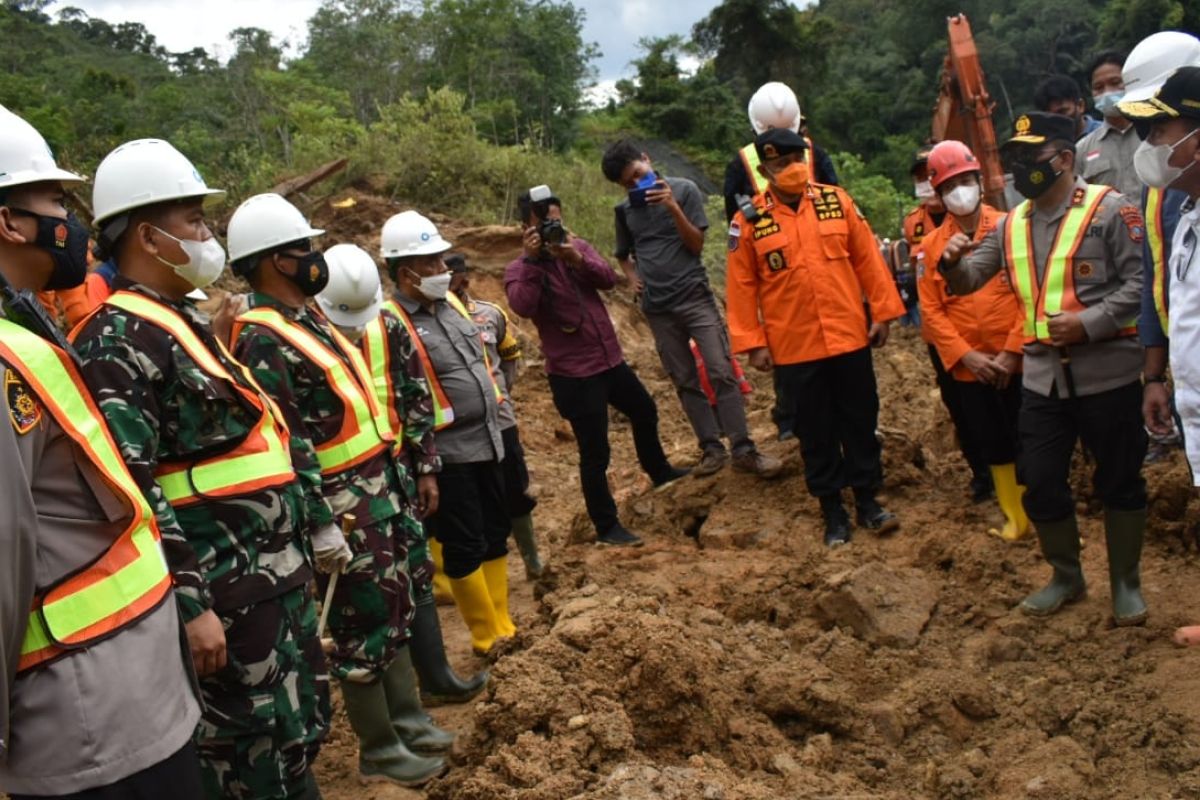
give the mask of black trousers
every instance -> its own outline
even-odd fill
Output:
[[[501,434],[505,455],[501,462],[504,481],[505,494],[510,518],[516,518],[531,513],[537,504],[536,500],[528,495],[529,476],[525,455],[519,434],[518,427],[514,425],[501,431]]]
[[[984,463],[988,465],[1012,464],[1016,461],[1018,446],[1017,428],[1022,392],[1020,375],[1016,375],[1006,388],[1001,391],[981,382],[954,381],[965,420],[966,433],[975,444]]]
[[[780,435],[788,432],[792,432],[795,426],[794,421],[795,398],[789,395],[785,383],[780,380],[778,371],[773,371],[773,384],[775,396],[775,403],[771,410],[771,417]]]
[[[935,346],[929,343],[928,348],[942,402],[949,414],[958,438],[960,449],[974,476],[986,476],[988,463],[982,452],[981,448],[974,439],[964,411],[960,389],[966,383],[955,380],[945,369]]]
[[[871,353],[868,347],[857,351],[811,362],[775,366],[780,382],[789,396],[795,398],[794,430],[799,440],[809,492],[818,497],[833,495],[847,487],[874,492],[882,485],[881,447],[876,436],[879,403]]]
[[[607,474],[611,453],[608,437],[608,406],[612,406],[630,419],[638,460],[643,470],[656,482],[664,479],[671,469],[658,436],[658,417],[655,402],[631,368],[624,363],[593,376],[578,378],[550,375],[549,382],[556,409],[571,426],[579,449],[581,485],[588,514],[598,534],[606,533],[618,524],[617,510],[608,483]]]
[[[53,797],[62,800],[161,800],[166,797],[172,800],[203,800],[199,762],[194,743],[188,742],[184,747],[168,758],[110,785],[64,795],[10,795],[11,800],[35,800]]]
[[[1146,493],[1141,471],[1148,444],[1141,413],[1142,389],[1140,382],[1135,381],[1120,388],[1075,399],[1048,397],[1024,390],[1019,420],[1020,449],[1017,473],[1027,488],[1024,498],[1025,511],[1033,521],[1056,521],[1074,515],[1075,507],[1069,483],[1069,470],[1077,439],[1081,439],[1094,461],[1093,484],[1095,494],[1107,508],[1130,511],[1146,507]]]
[[[444,463],[438,477],[439,500],[437,513],[425,520],[426,529],[442,546],[445,575],[453,579],[463,578],[478,569],[482,563],[507,555],[507,539],[511,530],[503,473],[498,461],[464,463]]]

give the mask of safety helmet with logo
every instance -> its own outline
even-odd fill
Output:
[[[0,192],[13,187],[43,181],[58,181],[71,184],[83,182],[84,178],[76,174],[59,168],[44,138],[32,125],[5,107],[0,106]]]
[[[779,82],[769,82],[760,87],[751,98],[748,105],[748,113],[751,124],[757,136],[772,128],[786,128],[798,133],[801,120],[801,112],[796,95],[788,86]]]
[[[440,234],[437,228],[428,218],[413,210],[408,210],[392,216],[384,224],[381,235],[381,255],[385,258],[396,258],[437,254],[449,250],[452,246]]]
[[[249,256],[269,251],[289,243],[307,239],[323,234],[324,230],[314,228],[297,208],[282,196],[274,193],[266,193],[253,196],[242,203],[235,211],[228,224],[227,239],[230,260],[236,262]]]
[[[1190,34],[1178,31],[1163,31],[1148,36],[1136,45],[1127,57],[1122,69],[1122,76],[1125,86],[1122,102],[1129,103],[1147,100],[1155,95],[1164,83],[1178,68],[1186,66],[1200,66],[1200,39]]]
[[[332,323],[340,328],[354,329],[364,327],[378,315],[383,299],[381,283],[376,263],[366,251],[354,244],[338,244],[326,250],[324,254],[329,268],[329,278],[327,286],[316,297],[317,303]]]
[[[225,195],[223,190],[209,188],[191,161],[168,142],[157,139],[141,139],[124,143],[108,154],[97,168],[93,184],[92,204],[96,226],[101,226],[132,210],[167,201]]]
[[[929,180],[935,190],[943,183],[951,178],[967,172],[980,172],[980,164],[966,144],[956,140],[945,140],[935,145],[927,156],[927,165]]]

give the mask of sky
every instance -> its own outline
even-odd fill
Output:
[[[320,5],[320,0],[67,0],[51,5],[51,14],[66,6],[74,6],[111,23],[130,21],[140,22],[170,51],[183,51],[199,46],[221,57],[229,55],[228,32],[238,27],[259,27],[271,31],[277,39],[287,39],[294,48],[304,41],[307,20]],[[573,0],[574,4],[586,12],[584,40],[597,43],[603,54],[594,64],[599,82],[608,84],[633,73],[628,64],[638,56],[637,41],[642,38],[690,33],[691,26],[718,4],[718,0],[687,0],[681,3],[658,0]]]

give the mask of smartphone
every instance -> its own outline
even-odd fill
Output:
[[[647,206],[646,194],[648,190],[654,188],[657,184],[659,179],[656,174],[652,172],[647,172],[639,181],[635,187],[629,191],[629,197],[630,207],[635,208],[641,208]]]

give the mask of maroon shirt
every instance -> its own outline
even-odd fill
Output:
[[[578,378],[590,377],[620,365],[624,359],[613,325],[597,290],[613,288],[617,278],[615,271],[586,241],[575,237],[572,242],[584,259],[579,267],[571,267],[561,260],[520,258],[510,263],[505,270],[505,289],[510,308],[517,314],[533,321],[540,335],[547,374]]]

